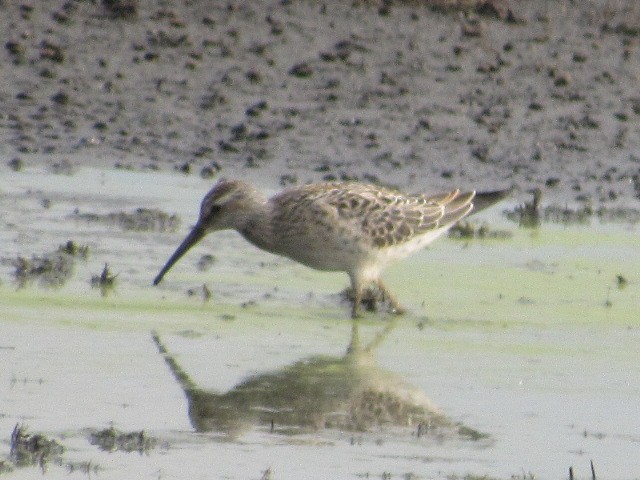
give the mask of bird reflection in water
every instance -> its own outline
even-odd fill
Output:
[[[409,385],[400,375],[378,367],[373,354],[398,323],[391,320],[365,347],[360,342],[359,321],[352,322],[351,339],[345,355],[341,357],[315,356],[303,359],[275,371],[254,375],[242,381],[226,393],[206,391],[198,387],[167,350],[159,335],[154,332],[153,339],[186,396],[191,424],[197,432],[220,432],[234,438],[253,428],[260,428],[283,434],[296,434],[328,429],[356,432],[380,431],[386,428],[401,427],[419,436],[433,434],[443,437],[456,437],[477,440],[487,436],[475,430],[453,422],[444,415],[419,388]]]

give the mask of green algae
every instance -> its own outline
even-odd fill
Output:
[[[501,328],[524,324],[551,327],[559,325],[637,325],[640,321],[640,282],[633,277],[640,269],[640,241],[636,235],[622,230],[614,231],[568,227],[541,229],[536,233],[518,229],[510,240],[476,240],[469,242],[443,240],[431,248],[389,268],[385,275],[388,285],[408,308],[407,320],[427,319],[429,325],[444,329],[461,328]],[[119,276],[120,288],[104,299],[75,284],[54,291],[32,288],[15,291],[7,286],[0,286],[0,300],[5,307],[5,320],[29,320],[40,322],[86,323],[94,328],[136,328],[149,324],[206,325],[224,319],[267,319],[271,322],[333,319],[339,321],[348,319],[348,306],[340,302],[337,293],[349,284],[344,274],[317,272],[273,256],[274,263],[243,271],[231,270],[228,263],[219,262],[208,272],[184,271],[171,278],[170,286],[198,283],[205,280],[213,298],[205,303],[196,296],[189,299],[181,289],[134,286],[123,274]],[[234,296],[236,285],[255,298],[249,301]],[[389,319],[388,314],[368,314],[371,321]],[[251,252],[250,257],[270,258],[261,252]],[[625,289],[618,288],[620,275],[625,279]]]

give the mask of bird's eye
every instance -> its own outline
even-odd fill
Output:
[[[217,205],[213,204],[215,205],[210,205],[202,208],[200,215],[203,221],[204,220],[209,220],[213,219],[218,216],[219,213],[221,209],[221,206]]]

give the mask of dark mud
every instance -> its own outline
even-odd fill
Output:
[[[149,435],[143,430],[136,432],[121,432],[112,426],[105,429],[91,432],[89,436],[89,442],[94,445],[105,451],[110,452],[120,451],[129,452],[147,453],[157,445],[157,440]]]
[[[96,288],[100,289],[102,296],[107,296],[109,292],[115,288],[116,282],[116,276],[112,273],[107,264],[105,264],[102,272],[98,275],[93,275],[90,281],[92,288]]]
[[[178,216],[174,214],[168,214],[157,209],[139,208],[132,213],[124,212],[116,212],[105,214],[101,214],[74,212],[71,218],[88,222],[104,224],[117,227],[125,231],[135,231],[142,232],[146,231],[163,232],[174,232],[180,227],[180,220]]]
[[[0,24],[8,34],[1,53],[0,77],[6,87],[0,97],[0,153],[6,158],[1,167],[18,171],[45,165],[52,172],[69,173],[84,165],[133,169],[167,170],[203,176],[252,176],[273,187],[322,179],[356,179],[393,185],[412,191],[442,190],[455,186],[490,188],[514,185],[518,192],[540,187],[552,203],[626,206],[637,205],[640,189],[639,142],[640,98],[637,93],[640,6],[633,0],[571,2],[485,1],[455,2],[233,2],[215,5],[203,0],[171,5],[161,2],[71,2],[67,1],[7,3]]]
[[[0,474],[13,472],[17,469],[29,467],[38,467],[43,474],[48,473],[51,466],[62,467],[68,475],[78,472],[89,477],[93,474],[98,474],[101,469],[100,465],[88,461],[82,462],[72,461],[66,458],[67,448],[63,445],[64,441],[50,438],[40,433],[30,433],[25,425],[17,424],[11,434],[9,456],[5,459],[0,459]],[[87,439],[89,444],[94,445],[106,452],[113,452],[120,451],[128,453],[135,452],[148,455],[157,445],[158,441],[143,431],[133,432],[121,432],[112,426],[102,430],[92,430],[89,434]],[[52,472],[53,476],[58,472]]]
[[[57,250],[49,254],[41,255],[34,255],[29,258],[23,257],[19,257],[12,262],[15,268],[13,275],[18,288],[24,288],[37,280],[40,285],[46,287],[62,287],[66,282],[72,278],[74,271],[74,266],[77,259],[86,261],[89,254],[89,248],[85,245],[79,245],[70,240],[64,244],[59,246]]]
[[[25,426],[17,424],[14,429],[11,435],[9,461],[17,467],[32,466],[39,466],[44,471],[48,462],[60,462],[65,449],[60,443],[41,434],[36,434],[28,433]]]
[[[50,467],[54,465],[65,469],[67,474],[79,472],[86,476],[98,473],[100,469],[98,465],[87,462],[71,462],[64,459],[66,449],[59,441],[50,438],[40,433],[29,433],[26,426],[22,424],[17,424],[11,433],[10,442],[10,451],[7,459],[0,459],[0,474],[10,474],[18,469],[37,467],[43,475],[49,473]]]
[[[591,225],[594,221],[601,224],[612,223],[634,225],[640,223],[640,209],[624,207],[610,207],[602,206],[597,208],[587,205],[574,208],[566,206],[542,205],[542,195],[540,189],[535,189],[532,193],[532,200],[516,206],[512,209],[503,211],[504,216],[521,227],[530,228],[535,228],[544,223],[571,225]],[[454,238],[458,232],[460,237],[466,236],[460,230],[466,230],[464,224],[457,224],[452,230]]]
[[[486,223],[478,224],[474,222],[463,221],[456,224],[449,230],[448,235],[449,238],[465,240],[476,239],[490,239],[507,240],[513,236],[513,232],[507,230],[495,229]]]

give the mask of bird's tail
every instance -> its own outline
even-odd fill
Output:
[[[473,200],[473,204],[474,206],[471,214],[474,214],[489,207],[511,195],[513,188],[508,189],[485,192],[477,192]]]

